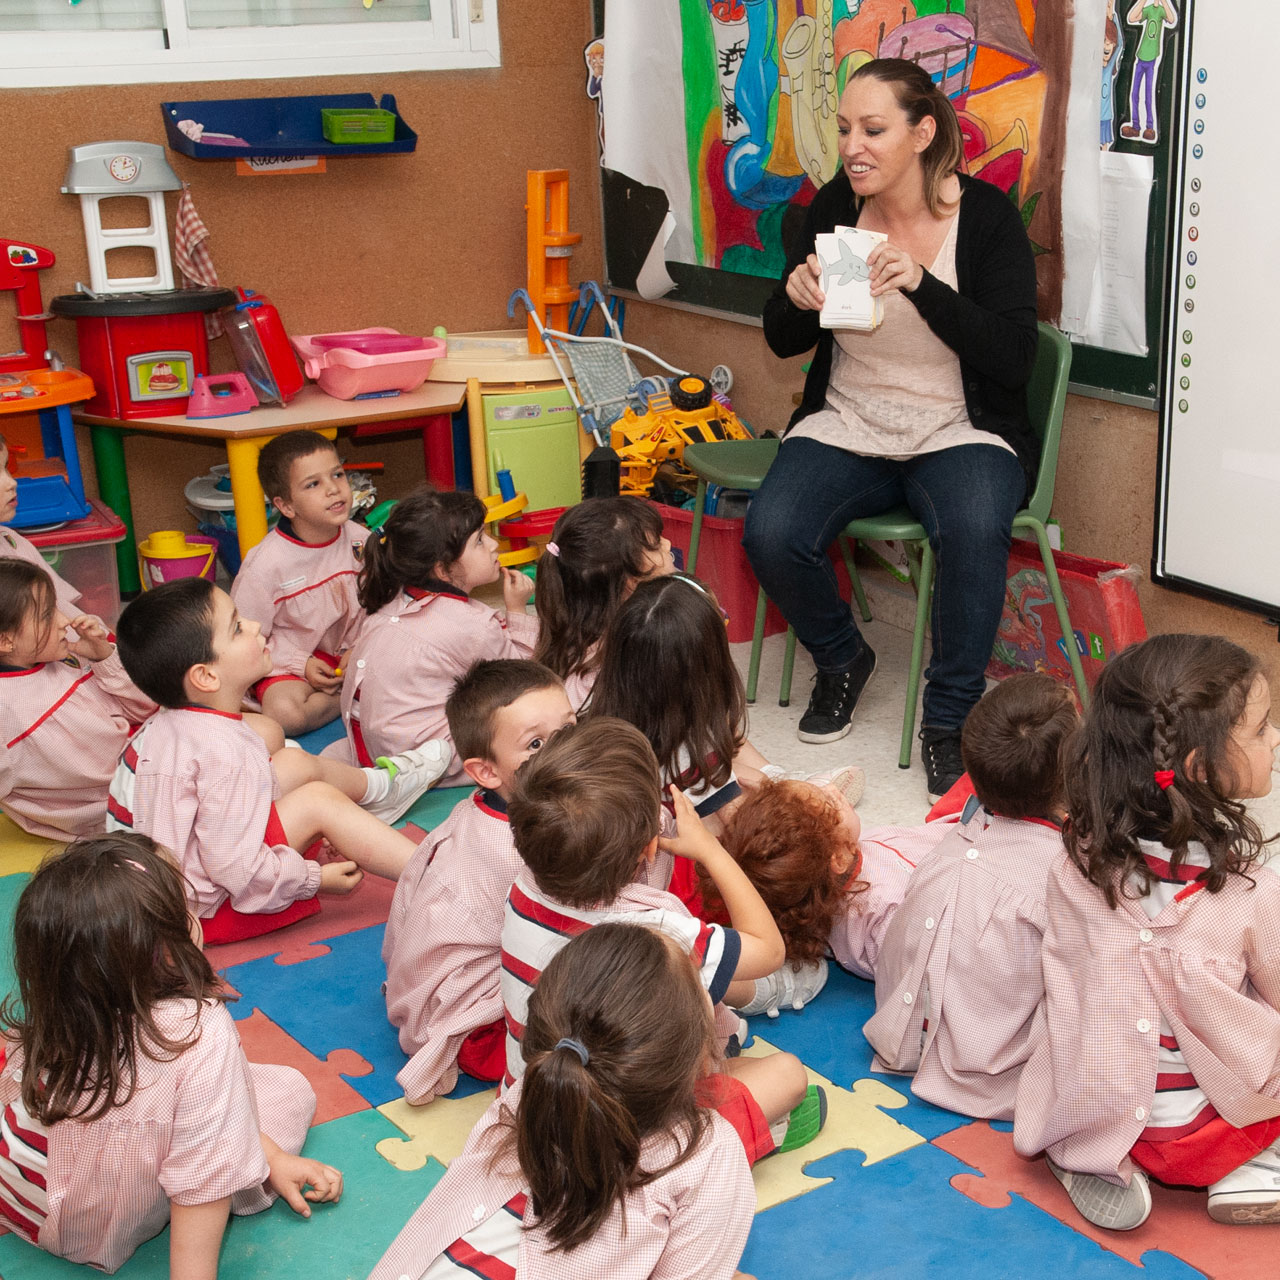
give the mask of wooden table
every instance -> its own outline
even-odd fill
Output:
[[[451,415],[464,404],[466,384],[428,381],[419,389],[392,397],[345,401],[328,395],[309,383],[285,408],[261,407],[243,415],[193,420],[182,414],[142,419],[115,419],[73,412],[74,420],[89,427],[101,498],[124,522],[128,535],[116,548],[122,593],[136,592],[140,586],[129,483],[124,456],[123,436],[134,433],[225,441],[238,538],[242,555],[267,534],[264,496],[256,476],[259,451],[272,438],[292,430],[311,429],[333,440],[339,427],[353,427],[357,435],[421,429],[423,439],[425,475],[441,488],[454,488]]]

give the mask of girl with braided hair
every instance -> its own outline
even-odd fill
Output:
[[[1050,872],[1043,953],[1045,1029],[1022,1075],[1016,1101],[1015,1146],[1026,1156],[1043,1150],[1081,1215],[1097,1225],[1123,1231],[1142,1225],[1151,1209],[1150,1181],[1207,1188],[1209,1217],[1227,1223],[1280,1222],[1280,877],[1269,863],[1268,840],[1242,802],[1269,794],[1280,731],[1271,723],[1271,697],[1258,660],[1237,645],[1215,636],[1162,635],[1122,652],[1101,672],[1083,728],[1071,749],[1066,771],[1069,809],[1064,852]]]

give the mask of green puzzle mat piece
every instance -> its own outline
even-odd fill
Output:
[[[445,1170],[434,1158],[416,1173],[399,1172],[377,1153],[374,1144],[389,1138],[402,1138],[404,1134],[375,1110],[366,1110],[311,1128],[304,1154],[339,1168],[344,1174],[344,1196],[338,1206],[315,1205],[311,1221],[299,1218],[281,1201],[263,1214],[232,1218],[222,1247],[219,1274],[230,1277],[322,1277],[326,1280],[363,1280],[404,1224]],[[0,1275],[6,1280],[85,1280],[98,1272],[43,1253],[12,1235],[0,1236]],[[168,1280],[168,1229],[142,1246],[116,1274],[122,1280]]]

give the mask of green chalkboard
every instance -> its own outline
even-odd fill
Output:
[[[1121,68],[1115,82],[1116,151],[1153,155],[1154,179],[1149,211],[1146,314],[1148,355],[1138,357],[1076,343],[1071,376],[1074,385],[1154,402],[1161,386],[1161,345],[1169,266],[1167,234],[1171,158],[1175,151],[1181,31],[1180,25],[1167,31],[1157,79],[1157,107],[1160,115],[1159,140],[1155,146],[1118,138],[1120,124],[1127,119],[1132,72],[1138,45],[1137,29],[1125,24]],[[667,210],[666,194],[608,169],[601,169],[606,282],[611,289],[635,292],[637,275]],[[677,286],[659,302],[692,305],[737,318],[758,319],[776,279],[729,270],[670,262],[665,267]],[[797,209],[786,215],[780,210],[778,219],[767,229],[784,242]],[[604,0],[592,0],[597,34],[604,31]],[[1123,22],[1126,0],[1119,0],[1117,18]]]

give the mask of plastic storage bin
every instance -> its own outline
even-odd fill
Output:
[[[377,108],[360,109],[356,108],[325,108],[321,110],[323,136],[332,143],[359,144],[390,142],[394,139],[396,117],[395,113]]]
[[[101,617],[108,625],[114,626],[121,609],[115,545],[125,539],[126,531],[123,522],[101,502],[91,499],[89,516],[53,530],[26,534],[52,568],[81,593],[80,607],[87,613]]]

